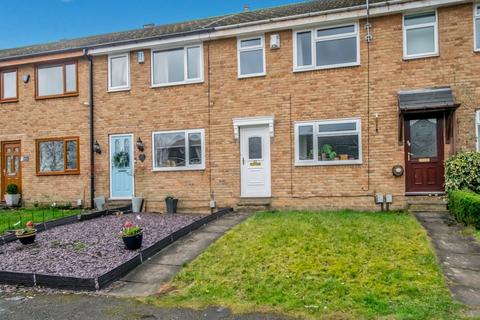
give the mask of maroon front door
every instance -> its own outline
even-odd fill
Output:
[[[405,152],[406,174],[406,190],[407,194],[418,194],[439,193],[444,192],[444,147],[443,124],[443,116],[417,116],[406,118],[405,123]]]

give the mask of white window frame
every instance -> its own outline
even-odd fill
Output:
[[[358,118],[345,118],[343,119],[317,120],[309,121],[300,121],[295,123],[294,133],[295,143],[295,166],[307,166],[330,165],[346,165],[361,164],[363,163],[362,156],[362,135],[361,120]],[[324,161],[318,160],[318,143],[317,136],[335,136],[348,135],[350,134],[358,134],[359,144],[359,159],[355,160],[334,160]],[[309,125],[313,126],[313,146],[314,160],[300,160],[299,155],[299,126]],[[320,124],[332,124],[351,123],[356,122],[356,130],[340,131],[319,134],[318,128]]]
[[[439,56],[439,46],[438,23],[438,12],[435,8],[435,10],[416,12],[411,12],[403,15],[402,19],[403,41],[403,59],[406,60],[416,59],[420,58],[433,57]],[[425,53],[419,54],[407,55],[407,30],[424,28],[427,27],[431,27],[434,26],[434,42],[435,48],[434,52]],[[413,26],[405,26],[405,18],[409,16],[421,14],[431,13],[435,13],[435,20],[434,22],[415,25]]]
[[[263,33],[262,35],[254,36],[247,37],[237,38],[237,73],[239,79],[245,78],[265,76],[266,74],[266,63],[265,36]],[[259,73],[241,74],[241,68],[240,53],[242,52],[255,51],[261,49],[262,51],[263,67],[263,71]],[[241,41],[259,39],[260,37],[261,45],[244,48],[241,47]]]
[[[108,91],[110,92],[121,91],[130,90],[130,54],[128,51],[127,53],[117,54],[108,56]],[[111,84],[111,73],[112,69],[111,64],[112,59],[116,58],[120,58],[122,57],[126,57],[127,59],[127,84],[124,86],[119,86],[113,87]]]
[[[165,87],[189,84],[201,83],[204,82],[204,54],[203,43],[194,44],[183,46],[178,46],[157,48],[151,49],[150,54],[151,59],[150,63],[151,67],[151,88]],[[154,81],[154,53],[159,52],[171,50],[175,50],[176,49],[183,49],[184,53],[184,81],[180,81],[176,82],[155,84]],[[188,79],[188,63],[187,53],[189,48],[194,48],[199,46],[200,52],[200,77],[193,79]]]
[[[478,130],[478,128],[480,125],[480,109],[478,110],[476,110],[476,115],[475,120],[476,118],[475,124],[476,140],[476,148],[477,152],[480,152],[480,138]]]
[[[480,21],[480,14],[477,14],[477,10],[480,9],[480,4],[478,3],[474,3],[473,6],[473,40],[474,52],[480,52],[480,43],[477,43],[477,36],[476,32],[477,20],[478,18]]]
[[[359,27],[358,20],[354,22],[341,24],[331,25],[327,25],[320,27],[309,29],[293,30],[293,71],[298,72],[338,68],[357,66],[361,65],[360,58],[360,44]],[[340,39],[351,38],[355,36],[357,41],[356,42],[357,51],[356,58],[356,62],[350,62],[346,63],[336,64],[321,66],[316,66],[316,42]],[[297,53],[297,33],[311,32],[311,50],[312,64],[308,66],[298,66]],[[351,33],[346,33],[338,35],[327,36],[319,37],[317,35],[317,31],[327,29],[341,27],[350,26],[353,25],[355,29],[355,31]]]
[[[159,131],[152,132],[152,171],[186,171],[205,170],[205,133],[204,129],[187,129],[185,130]],[[183,133],[185,134],[185,161],[186,165],[183,167],[156,167],[155,148],[155,135],[158,134]],[[201,133],[201,143],[202,161],[202,165],[192,165],[188,164],[189,157],[188,133]]]

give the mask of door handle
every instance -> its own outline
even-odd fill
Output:
[[[245,161],[243,156],[242,159],[242,165],[245,165]]]
[[[410,147],[411,145],[411,143],[408,139],[407,141],[407,146]]]
[[[408,161],[412,160],[411,159],[411,156],[415,155],[414,154],[410,152],[407,153]]]

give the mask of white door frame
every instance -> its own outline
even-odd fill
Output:
[[[271,127],[267,124],[263,124],[265,125],[240,126],[240,190],[240,197],[245,198],[266,198],[271,197],[271,143],[270,139],[271,135]],[[254,195],[246,193],[244,184],[245,180],[244,176],[245,174],[245,170],[244,159],[246,155],[242,155],[244,141],[242,140],[243,134],[247,129],[259,129],[263,130],[262,140],[264,141],[265,145],[262,144],[262,154],[263,152],[262,160],[264,163],[266,179],[265,189],[265,193]]]
[[[134,163],[135,161],[133,143],[134,145],[134,135],[130,133],[126,133],[124,134],[113,134],[109,135],[109,148],[108,152],[109,162],[109,191],[110,189],[109,199],[114,200],[131,200],[135,193],[135,168]],[[112,160],[111,156],[112,144],[112,138],[116,137],[120,137],[121,136],[127,136],[131,137],[131,141],[130,148],[132,160],[132,196],[128,197],[113,197],[112,194]]]

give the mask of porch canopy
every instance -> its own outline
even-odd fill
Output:
[[[434,88],[426,88],[408,91],[399,91],[398,94],[399,118],[399,144],[403,144],[403,136],[404,116],[410,114],[423,114],[443,112],[446,125],[446,141],[448,144],[453,134],[453,115],[455,110],[460,104],[455,101],[452,88],[450,87],[438,87]]]
[[[402,91],[398,92],[398,100],[400,112],[404,113],[417,112],[442,111],[454,109],[460,105],[455,102],[452,89],[449,87],[440,87],[438,88],[428,88],[409,91]]]

